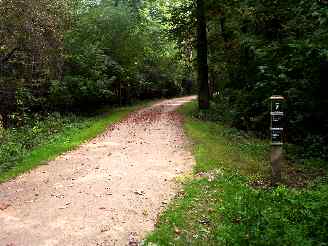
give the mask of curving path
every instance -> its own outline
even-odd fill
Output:
[[[179,190],[175,181],[176,177],[191,170],[194,160],[188,148],[181,124],[181,117],[174,111],[180,106],[196,97],[185,97],[171,100],[166,100],[132,114],[123,121],[112,126],[106,132],[75,150],[59,157],[49,163],[19,177],[14,180],[0,185],[0,204],[10,204],[8,208],[0,206],[0,245],[16,246],[85,245],[137,245],[139,240],[153,229],[158,215]]]

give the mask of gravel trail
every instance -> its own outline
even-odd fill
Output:
[[[137,245],[142,238],[153,229],[159,214],[176,194],[179,188],[175,181],[177,177],[190,171],[194,164],[194,160],[188,148],[188,144],[182,129],[181,118],[175,111],[181,105],[196,97],[184,97],[160,102],[131,114],[124,120],[112,126],[104,133],[73,151],[62,155],[46,165],[41,166],[28,173],[24,174],[9,182],[0,184],[0,246],[29,246],[76,245],[80,246],[89,245]]]

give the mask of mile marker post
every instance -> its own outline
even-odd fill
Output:
[[[281,181],[281,170],[283,163],[283,143],[284,121],[284,116],[283,105],[285,98],[281,96],[278,95],[270,97],[271,103],[271,128],[270,126],[271,134],[271,156],[272,178],[272,185],[275,185]]]

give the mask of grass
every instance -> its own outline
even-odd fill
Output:
[[[129,113],[146,104],[135,106],[108,110],[92,117],[61,116],[57,114],[53,115],[46,120],[38,121],[32,124],[19,129],[9,129],[4,135],[2,139],[2,145],[0,149],[1,156],[0,161],[0,183],[15,177],[40,165],[45,164],[59,155],[63,153],[71,150],[77,147],[86,141],[95,137],[106,129],[110,125],[125,117]]]
[[[189,116],[186,120],[185,125],[186,132],[195,144],[194,154],[196,158],[197,164],[195,168],[195,172],[207,172],[217,168],[233,170],[238,170],[243,174],[256,175],[265,175],[268,173],[270,164],[268,158],[269,148],[268,142],[249,137],[238,130],[225,127],[223,125],[212,122],[206,122],[206,123],[191,117],[195,109],[195,104],[188,104],[181,110],[183,114]]]
[[[270,168],[268,157],[269,146],[267,142],[250,137],[241,132],[216,123],[199,120],[193,117],[196,107],[196,103],[191,103],[181,109],[181,113],[185,115],[185,131],[194,143],[193,151],[197,162],[194,168],[194,178],[183,183],[183,189],[159,219],[155,230],[144,240],[144,245],[284,245],[327,245],[328,239],[328,185],[324,178],[313,180],[305,188],[295,189],[282,185],[278,187],[254,187],[254,181],[260,183],[268,177]]]

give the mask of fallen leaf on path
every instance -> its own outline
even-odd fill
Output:
[[[142,195],[141,196],[145,194],[145,192],[143,191],[135,191],[134,193],[138,195]]]
[[[100,231],[103,233],[106,232],[110,230],[109,226],[106,226],[102,228],[101,229]]]
[[[0,203],[0,210],[2,210],[2,211],[6,209],[11,206],[10,204],[2,203]]]
[[[25,203],[32,203],[36,200],[28,200],[30,201],[25,201]]]
[[[50,196],[62,199],[63,198],[65,197],[64,194],[55,194],[51,193]]]

